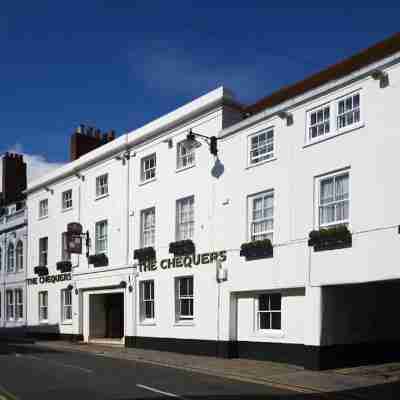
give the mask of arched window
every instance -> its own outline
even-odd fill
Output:
[[[7,251],[7,272],[14,272],[15,264],[15,256],[14,245],[13,243],[9,243]]]
[[[16,250],[16,267],[17,271],[23,270],[24,266],[23,261],[24,261],[23,250],[23,245],[22,241],[20,241],[17,243]]]

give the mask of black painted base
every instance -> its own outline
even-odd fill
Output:
[[[400,341],[338,345],[330,346],[306,346],[302,344],[289,344],[281,343],[220,341],[187,339],[144,337],[133,337],[125,336],[125,346],[138,348],[198,355],[202,355],[225,358],[245,358],[285,363],[298,365],[311,370],[319,370],[396,361],[400,361]]]

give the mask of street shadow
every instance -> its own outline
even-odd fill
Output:
[[[0,355],[26,354],[43,354],[58,353],[60,354],[65,353],[64,351],[56,350],[43,347],[37,346],[35,340],[25,340],[27,341],[16,343],[10,343],[0,342]]]
[[[324,400],[328,399],[335,400],[342,400],[346,399],[350,400],[355,399],[363,399],[367,400],[371,399],[390,400],[400,398],[400,382],[392,382],[383,384],[352,390],[337,391],[337,392],[304,394],[300,393],[290,392],[285,393],[285,389],[282,389],[282,394],[275,393],[280,389],[271,389],[269,394],[267,388],[264,394],[213,395],[195,396],[182,393],[178,394],[181,398],[193,400]],[[144,400],[149,398],[147,397],[139,398],[137,397],[119,397],[112,400]],[[168,396],[161,395],[153,398],[163,400],[172,399]]]

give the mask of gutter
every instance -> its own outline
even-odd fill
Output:
[[[340,79],[334,80],[308,92],[283,102],[278,105],[260,112],[249,117],[226,129],[220,131],[217,138],[224,139],[235,134],[242,130],[266,119],[278,116],[279,113],[283,111],[290,111],[295,108],[320,96],[328,93],[367,77],[371,75],[372,72],[378,69],[386,69],[400,62],[400,52],[398,52],[393,55],[383,60],[378,61],[367,66]]]

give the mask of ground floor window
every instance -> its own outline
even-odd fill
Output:
[[[145,321],[154,320],[155,316],[154,301],[154,280],[150,280],[146,281],[140,281],[140,318],[142,322]]]
[[[72,321],[72,291],[67,289],[65,289],[61,291],[61,300],[62,322]]]
[[[182,277],[176,278],[175,284],[176,288],[176,318],[179,322],[179,320],[191,320],[194,318],[193,301],[194,303],[193,286],[193,276],[186,276]]]
[[[20,288],[14,289],[6,290],[6,318],[8,321],[21,320],[23,319],[23,290]]]
[[[48,292],[46,291],[42,291],[40,292],[39,293],[39,322],[47,322],[48,318]]]
[[[263,294],[258,297],[257,302],[257,329],[261,331],[272,330],[281,330],[281,309],[282,297],[280,293],[273,293],[271,294]]]

